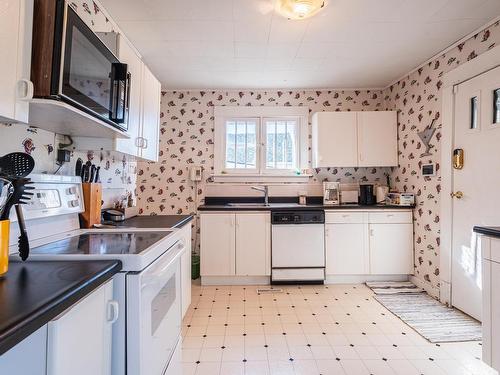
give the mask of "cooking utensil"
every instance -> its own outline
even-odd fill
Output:
[[[114,222],[121,222],[125,220],[125,216],[123,212],[113,209],[108,209],[103,212],[103,216],[104,220]]]
[[[19,152],[15,152],[7,154],[0,158],[0,174],[7,176],[18,177],[26,177],[30,173],[31,173],[35,165],[35,161],[31,155],[25,153]]]
[[[96,167],[93,163],[90,168],[89,181],[91,183],[95,182],[94,179],[95,179]]]
[[[98,166],[96,169],[95,179],[95,183],[99,183],[100,181],[100,168],[102,167]]]
[[[83,160],[80,158],[78,158],[76,162],[75,169],[75,175],[77,176],[81,176],[82,168],[83,164]]]

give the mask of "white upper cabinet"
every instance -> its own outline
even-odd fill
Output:
[[[160,115],[161,85],[148,68],[144,65],[143,74],[142,117],[142,132],[140,140],[141,156],[144,159],[152,161],[158,161],[159,135]]]
[[[131,137],[128,139],[116,139],[116,151],[135,156],[140,156],[140,143],[142,115],[141,113],[142,101],[142,88],[143,70],[144,64],[127,40],[120,33],[118,40],[118,57],[120,61],[127,64],[130,75],[130,92],[129,103],[128,126],[127,134]]]
[[[368,111],[364,112],[319,112],[314,114],[312,120],[312,142],[313,168],[326,167],[361,167],[376,166],[381,167],[398,166],[397,133],[397,125],[396,112],[388,111]]]
[[[313,115],[312,122],[312,137],[313,165],[315,168],[324,167],[355,167],[358,165],[357,148],[357,141],[356,112],[318,112]]]
[[[31,43],[32,35],[32,26],[33,0],[0,0],[0,44],[2,47],[2,56],[0,60],[0,121],[19,122],[28,123],[29,105],[28,101],[32,98],[33,92],[33,86],[29,80],[30,76]]]
[[[394,111],[364,111],[357,113],[358,147],[358,154],[359,162],[358,166],[363,167],[371,167],[398,166],[397,131],[397,113]]]

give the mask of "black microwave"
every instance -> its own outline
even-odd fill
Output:
[[[34,97],[60,100],[68,103],[96,117],[121,130],[127,130],[129,99],[131,77],[126,64],[121,63],[111,51],[78,15],[65,0],[35,0],[34,13],[31,79],[34,85]]]

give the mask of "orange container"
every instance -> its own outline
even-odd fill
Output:
[[[9,240],[10,224],[10,220],[2,220],[0,223],[0,277],[6,274],[8,270],[9,256]]]

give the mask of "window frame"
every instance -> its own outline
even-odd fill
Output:
[[[309,168],[309,108],[304,106],[233,106],[214,106],[214,113],[214,179],[222,182],[239,180],[246,182],[274,181],[279,182],[291,180],[308,180],[310,174],[303,174],[302,171]],[[265,154],[267,139],[264,132],[266,119],[280,120],[292,118],[297,120],[297,168],[302,173],[297,175],[296,170],[270,169],[266,168],[266,161]],[[226,169],[226,120],[239,119],[258,119],[257,125],[257,169]]]

